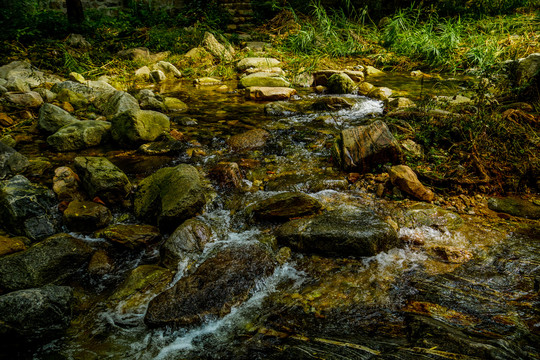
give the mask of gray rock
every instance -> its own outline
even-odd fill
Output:
[[[181,78],[182,76],[181,72],[172,64],[169,62],[164,61],[160,61],[158,62],[152,66],[152,70],[158,70],[162,71],[165,75],[166,77],[171,78]]]
[[[84,149],[99,145],[107,136],[111,128],[111,123],[105,121],[93,120],[83,120],[65,126],[61,128],[55,133],[47,138],[47,143],[57,151],[63,152],[66,151],[72,151]]]
[[[15,76],[9,78],[7,82],[6,87],[9,91],[18,92],[22,92],[22,93],[30,91],[30,87],[22,78]]]
[[[23,109],[40,107],[43,103],[43,100],[39,94],[39,93],[32,91],[24,93],[12,93],[8,92],[5,96],[5,102],[8,107],[14,107]]]
[[[3,226],[6,230],[19,235],[23,235],[33,240],[39,240],[56,233],[58,221],[58,214],[56,206],[56,200],[54,192],[40,185],[34,184],[21,175],[17,175],[10,179],[0,182],[0,214]]]
[[[131,191],[132,186],[125,173],[107,159],[103,157],[76,157],[74,160],[74,166],[82,182],[83,186],[91,198],[97,197],[110,204],[118,204],[125,200]]]
[[[232,48],[227,48],[223,45],[215,38],[213,34],[206,32],[204,36],[203,40],[201,44],[206,50],[214,56],[220,59],[224,59],[226,61],[230,61],[233,59],[234,55]]]
[[[8,92],[8,89],[5,87],[1,85],[0,86],[0,96],[2,96]]]
[[[95,106],[102,111],[105,116],[112,119],[113,117],[125,112],[135,112],[140,109],[138,101],[134,97],[127,93],[122,91],[115,91],[113,92],[108,92],[104,93],[97,98],[94,102]]]
[[[137,95],[136,97],[139,101],[141,109],[147,110],[164,111],[166,110],[165,106],[161,100],[157,98],[155,93],[149,89],[142,89]]]
[[[350,171],[356,171],[362,173],[368,171],[375,166],[389,162],[395,164],[401,163],[403,155],[398,141],[394,137],[384,122],[378,120],[369,125],[346,129],[342,131],[340,135],[336,140],[332,149],[333,155],[343,169]]]
[[[93,102],[97,98],[106,94],[112,93],[118,91],[109,84],[103,81],[87,81],[83,84],[77,82],[71,81],[57,82],[51,89],[51,92],[58,93],[64,89],[67,89],[79,94],[83,95],[87,100]]]
[[[26,61],[15,61],[0,67],[0,78],[7,79],[14,77],[20,78],[31,87],[36,87],[46,82],[46,79],[43,73],[32,67],[30,63]]]
[[[72,47],[84,49],[89,49],[91,48],[91,44],[85,39],[83,35],[71,33],[66,40],[66,44]]]
[[[108,227],[95,233],[96,237],[104,238],[116,244],[132,249],[144,248],[157,242],[162,238],[158,228],[150,225],[130,224],[116,224]]]
[[[490,198],[488,201],[488,205],[489,209],[499,212],[506,213],[515,216],[525,218],[536,219],[540,219],[540,206],[537,205],[529,201],[516,198]]]
[[[249,208],[248,212],[253,215],[254,218],[260,221],[286,221],[292,218],[316,214],[323,208],[322,204],[319,201],[312,197],[303,193],[297,192],[285,192],[271,197],[267,199],[258,202]]]
[[[89,101],[85,95],[76,92],[69,89],[61,89],[57,94],[56,99],[60,102],[67,102],[71,104],[74,108],[79,109],[85,108],[89,105]]]
[[[175,230],[163,244],[160,249],[161,261],[164,266],[174,271],[178,270],[178,264],[187,259],[193,261],[196,257],[202,253],[206,244],[212,241],[212,231],[210,227],[204,223],[195,219],[188,219]]]
[[[164,81],[168,78],[167,77],[163,71],[159,70],[152,70],[149,75],[150,79],[154,82],[159,83]]]
[[[371,211],[367,210],[336,210],[315,217],[292,220],[282,225],[276,232],[276,237],[279,245],[288,247],[299,252],[320,254],[324,256],[338,256],[342,257],[357,256],[372,256],[397,246],[399,242],[395,229]]]
[[[54,133],[64,126],[72,124],[79,121],[79,120],[74,117],[70,113],[55,105],[46,103],[41,106],[39,113],[38,121],[37,125],[39,129],[49,133]]]
[[[93,250],[83,241],[66,234],[57,234],[35,244],[25,251],[6,256],[0,258],[0,291],[7,292],[31,288],[40,287],[52,283],[59,284],[77,272],[87,264],[92,254]]]
[[[73,300],[73,293],[71,287],[61,286],[51,286],[53,285],[40,288],[21,290],[0,296],[0,335],[5,345],[9,344],[17,344],[22,340],[26,343],[49,340],[61,336],[68,327],[69,327],[72,315],[71,305]]]
[[[35,91],[41,96],[45,103],[46,102],[51,102],[56,99],[56,94],[50,90],[49,89],[41,88],[36,88]]]
[[[0,180],[6,179],[7,177],[21,173],[25,171],[29,165],[29,161],[26,157],[7,145],[0,141]]]
[[[162,168],[140,182],[135,196],[134,205],[134,211],[136,216],[147,222],[153,223],[157,223],[161,230],[170,231],[175,229],[184,221],[194,216],[201,211],[206,202],[205,195],[205,191],[199,174],[196,168],[190,165],[182,164],[175,167]]]
[[[112,118],[112,127],[111,131],[113,139],[119,143],[131,146],[137,146],[144,142],[154,141],[160,136],[170,132],[170,122],[168,117],[161,113],[149,110],[133,111],[123,112]]]
[[[540,53],[533,53],[526,57],[527,58],[522,58],[518,60],[517,71],[517,81],[519,85],[524,85],[528,83],[540,70]]]
[[[248,298],[257,281],[262,277],[269,276],[273,271],[276,264],[271,255],[258,244],[251,244],[240,247],[236,246],[227,247],[205,261],[190,275],[182,278],[171,288],[161,293],[150,301],[144,322],[150,327],[169,326],[193,326],[200,325],[208,317],[222,317],[229,313],[233,306],[240,304]]]

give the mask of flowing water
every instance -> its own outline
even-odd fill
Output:
[[[355,104],[351,110],[270,116],[264,114],[264,104],[245,100],[240,94],[219,92],[216,88],[194,88],[191,84],[181,83],[163,87],[160,91],[176,96],[190,105],[189,111],[173,118],[173,127],[183,133],[187,152],[173,156],[165,155],[151,156],[112,148],[90,149],[79,153],[49,154],[55,165],[66,165],[77,155],[105,155],[134,179],[141,179],[161,167],[185,162],[193,164],[205,175],[219,161],[252,162],[245,170],[244,192],[214,186],[217,195],[198,218],[213,229],[213,239],[199,257],[182,262],[166,288],[185,277],[214,250],[230,247],[240,248],[254,242],[262,243],[277,250],[272,225],[251,223],[243,211],[248,205],[282,191],[303,191],[320,200],[327,209],[368,209],[393,222],[398,228],[402,246],[368,258],[331,258],[294,253],[283,261],[270,276],[259,278],[247,301],[233,307],[231,312],[220,318],[207,317],[196,327],[149,329],[143,321],[148,303],[156,292],[140,293],[137,305],[111,300],[115,290],[131,270],[141,265],[158,263],[159,253],[155,247],[139,251],[124,251],[115,272],[99,279],[86,277],[76,286],[77,304],[72,325],[65,336],[34,351],[30,357],[36,359],[411,359],[540,359],[540,243],[537,229],[520,229],[515,226],[492,226],[485,220],[463,216],[463,221],[454,226],[457,215],[410,207],[412,202],[396,202],[380,199],[348,183],[344,174],[333,166],[329,148],[340,129],[362,124],[383,112],[383,103],[358,96],[347,96]],[[228,137],[253,128],[264,128],[272,134],[265,149],[241,153],[231,152],[225,142]],[[44,145],[27,143],[25,153],[46,152]],[[96,248],[104,246],[104,240],[87,237],[80,237]],[[443,260],[437,250],[450,249],[455,256]],[[131,215],[115,214],[117,221],[133,221]],[[301,92],[297,100],[319,96]]]

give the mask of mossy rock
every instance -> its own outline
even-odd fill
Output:
[[[327,88],[329,93],[338,94],[347,94],[352,93],[355,89],[355,83],[347,74],[343,73],[332,74],[328,80]]]
[[[170,131],[170,124],[169,117],[159,112],[148,110],[141,110],[137,111],[130,111],[124,112],[116,116],[112,120],[112,127],[111,131],[113,139],[123,144],[128,145],[137,146],[144,142],[150,142],[155,140],[161,135]]]

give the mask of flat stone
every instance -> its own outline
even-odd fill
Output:
[[[268,101],[285,100],[289,99],[292,95],[296,94],[296,90],[292,88],[280,87],[248,87],[246,93],[246,98],[253,100]]]

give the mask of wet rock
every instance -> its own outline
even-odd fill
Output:
[[[367,95],[376,87],[370,83],[366,82],[362,82],[357,88],[358,94],[366,96]]]
[[[457,214],[434,205],[422,203],[418,203],[408,207],[408,208],[405,214],[405,218],[402,222],[402,226],[407,227],[418,227],[425,226],[450,230],[455,230],[459,228],[463,225],[463,219]]]
[[[27,247],[24,241],[19,237],[9,237],[0,235],[0,257],[14,253],[26,250]]]
[[[243,151],[256,149],[264,147],[268,138],[271,136],[266,130],[260,129],[253,129],[241,134],[239,134],[232,136],[227,140],[227,144],[235,151],[239,152]]]
[[[393,92],[392,90],[386,87],[374,87],[368,94],[369,97],[373,98],[378,100],[385,101],[389,99]]]
[[[462,249],[450,246],[445,246],[440,245],[436,246],[432,246],[427,249],[428,253],[436,259],[444,262],[458,264],[466,263],[473,258],[473,254],[469,251]]]
[[[245,58],[240,60],[237,65],[237,69],[242,72],[250,68],[255,68],[266,69],[280,66],[280,61],[274,58]]]
[[[88,265],[88,274],[95,276],[103,276],[110,273],[114,270],[114,264],[112,259],[108,255],[106,251],[102,250],[97,250],[92,256]]]
[[[238,189],[242,188],[242,184],[243,176],[240,169],[238,164],[234,162],[220,162],[215,166],[211,169],[210,174],[211,177],[217,180],[220,186],[236,188]]]
[[[362,71],[346,70],[340,71],[342,70],[318,70],[313,73],[314,82],[312,83],[316,86],[321,86],[328,87],[328,82],[331,76],[342,73],[346,75],[355,82],[362,82],[364,78],[364,74]]]
[[[162,72],[166,77],[171,78],[181,78],[182,76],[181,72],[172,64],[169,62],[164,61],[160,61],[153,65],[152,66],[152,70],[157,70]]]
[[[50,340],[54,338],[62,336],[66,329],[69,327],[72,315],[71,305],[73,301],[73,293],[71,287],[61,286],[45,286],[41,288],[21,290],[0,296],[0,333],[2,337],[4,345],[10,344],[13,346],[19,343],[32,343],[38,341]]]
[[[202,77],[204,78],[199,78],[194,80],[194,84],[196,85],[203,86],[211,86],[218,85],[222,83],[222,81],[218,79],[210,77]]]
[[[205,245],[213,240],[211,228],[203,222],[196,219],[188,219],[175,230],[171,235],[163,244],[160,249],[161,263],[170,270],[177,271],[179,263],[185,260],[193,260],[203,252]]]
[[[125,92],[121,91],[105,92],[97,98],[94,102],[95,106],[102,111],[104,115],[111,119],[125,112],[130,112],[137,113],[140,109],[138,101],[131,95]]]
[[[111,133],[114,140],[127,145],[139,145],[143,142],[148,142],[156,140],[161,135],[170,131],[170,122],[168,117],[161,113],[149,110],[141,110],[137,111],[127,111],[119,114],[112,119],[112,126]]]
[[[349,76],[344,73],[339,73],[331,75],[327,83],[328,92],[334,94],[348,94],[353,92],[355,88],[355,84],[353,80]]]
[[[354,103],[349,99],[345,97],[331,96],[325,96],[327,97],[322,97],[315,100],[309,107],[310,110],[319,111],[334,111],[344,109],[349,109],[353,107]]]
[[[264,73],[270,73],[278,75],[285,76],[286,74],[284,70],[278,67],[273,67],[271,68],[250,68],[245,70],[244,73],[246,75],[250,75],[250,74],[263,72]]]
[[[293,218],[316,214],[322,210],[323,206],[318,200],[310,196],[300,192],[285,192],[271,197],[267,199],[258,202],[248,209],[249,213],[253,214],[255,219],[261,221],[286,221]]]
[[[242,247],[227,247],[205,261],[190,275],[182,278],[172,287],[151,300],[145,318],[145,323],[151,327],[168,326],[193,326],[200,325],[206,317],[222,317],[229,313],[232,307],[244,302],[249,296],[250,292],[261,277],[269,276],[273,271],[276,265],[270,254],[259,245],[255,244],[250,244]]]
[[[43,104],[43,100],[39,94],[34,91],[23,93],[7,93],[5,96],[5,102],[8,107],[13,107],[26,109],[27,108],[35,108],[39,107]]]
[[[63,102],[67,102],[77,109],[82,109],[87,107],[90,101],[82,94],[80,94],[69,89],[66,88],[61,90],[61,91],[57,93],[56,100]]]
[[[246,94],[246,98],[253,100],[272,101],[281,100],[285,100],[289,99],[292,95],[296,94],[296,90],[291,88],[279,87],[261,87],[253,86],[247,89]]]
[[[64,126],[72,124],[79,121],[68,112],[57,106],[49,103],[46,103],[41,106],[39,113],[38,123],[37,125],[40,130],[50,133],[54,133]]]
[[[161,230],[172,231],[184,221],[192,217],[201,211],[206,202],[205,195],[205,191],[199,174],[196,168],[186,164],[182,164],[175,167],[161,168],[152,175],[144,179],[139,183],[137,191],[135,195],[134,206],[135,215],[140,218],[151,223],[157,223]]]
[[[256,87],[290,87],[290,83],[282,76],[278,74],[272,73],[262,72],[258,72],[242,77],[238,85],[243,88]]]
[[[488,201],[488,206],[491,210],[512,215],[518,217],[534,219],[540,219],[540,206],[533,203],[529,201],[516,198],[490,198]]]
[[[63,220],[68,229],[76,232],[89,233],[106,226],[112,221],[112,215],[109,209],[105,206],[98,203],[87,201],[78,201],[76,200],[69,203],[63,214]]]
[[[26,157],[7,145],[0,141],[0,181],[14,175],[19,174],[23,172],[27,169],[29,165],[29,161]]]
[[[155,243],[161,239],[161,234],[157,227],[149,225],[125,224],[116,224],[108,227],[95,233],[96,237],[104,238],[114,243],[131,249],[142,248]]]
[[[434,193],[429,189],[424,186],[418,179],[415,173],[408,166],[404,165],[398,165],[392,167],[389,171],[390,179],[393,185],[398,187],[402,190],[416,198],[420,200],[427,201],[433,201],[434,197]]]
[[[307,88],[312,87],[314,83],[314,79],[313,75],[307,72],[304,72],[293,76],[292,83],[295,86]]]
[[[148,300],[165,289],[172,280],[173,274],[170,270],[154,265],[141,265],[131,271],[124,282],[118,287],[108,300],[111,305],[115,307],[115,310],[122,314],[129,313],[140,313],[145,311]]]
[[[83,241],[75,238],[67,234],[57,234],[33,245],[25,251],[6,256],[0,258],[0,292],[7,292],[24,289],[39,287],[52,283],[58,284],[74,274],[82,268],[85,268],[92,254],[92,249]]]
[[[62,152],[86,149],[101,144],[107,137],[111,128],[111,123],[106,121],[94,120],[84,120],[80,121],[74,122],[61,128],[55,133],[47,138],[47,143],[57,151]]]
[[[214,35],[208,32],[205,32],[203,40],[201,44],[206,50],[218,59],[222,59],[226,61],[231,61],[234,56],[234,51],[231,47],[227,48],[218,41],[214,36]]]
[[[332,149],[334,157],[338,162],[340,167],[348,171],[355,171],[361,173],[367,172],[376,165],[387,163],[400,163],[402,159],[402,154],[400,146],[384,122],[377,120],[371,124],[343,130],[340,135],[336,140]]]
[[[187,104],[186,104],[182,101],[179,99],[171,97],[165,97],[164,101],[164,105],[167,111],[173,112],[177,112],[186,111],[188,108]]]
[[[166,109],[161,97],[160,95],[159,99],[152,90],[148,89],[142,89],[137,95],[136,97],[139,101],[141,109],[148,110],[165,111]]]
[[[125,173],[107,159],[103,157],[76,157],[74,160],[75,169],[80,176],[83,185],[91,198],[98,197],[107,203],[115,205],[120,204],[126,199],[131,190],[132,186]]]
[[[39,240],[56,233],[57,223],[56,198],[52,191],[40,185],[31,183],[28,179],[21,175],[17,175],[10,179],[0,182],[0,214],[2,221],[2,226],[7,230],[15,234],[26,236],[33,240]]]
[[[75,200],[83,200],[84,197],[81,193],[79,189],[80,180],[77,174],[71,169],[67,167],[60,167],[55,170],[55,174],[53,180],[53,190],[56,194],[59,201],[65,201],[69,202]]]
[[[399,243],[396,231],[393,227],[368,210],[335,210],[315,217],[292,220],[282,225],[276,232],[276,237],[280,246],[287,246],[296,251],[308,253],[316,253],[326,256],[338,256],[342,257],[357,256],[372,256],[397,246]]]
[[[30,160],[29,161],[29,165],[26,171],[27,176],[38,177],[43,176],[43,175],[51,170],[52,170],[52,164],[47,157],[38,157]]]
[[[169,154],[167,155],[178,154],[184,152],[186,148],[186,144],[181,141],[167,138],[163,140],[145,144],[141,145],[137,151],[140,153],[148,155],[160,155]]]
[[[540,70],[540,53],[533,53],[524,58],[519,59],[517,63],[517,81],[519,85],[524,85],[528,83]]]

